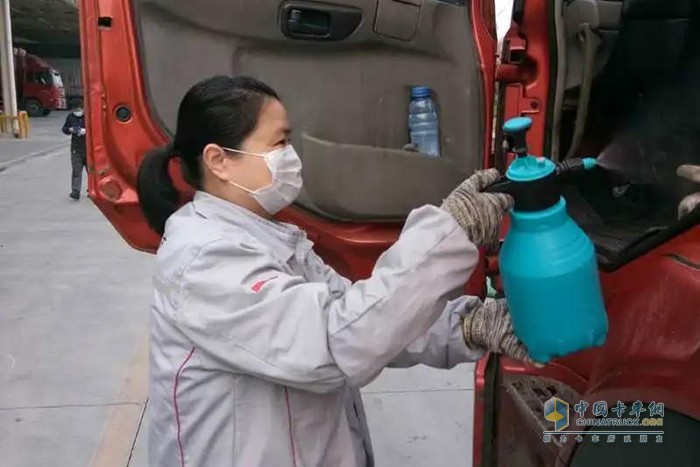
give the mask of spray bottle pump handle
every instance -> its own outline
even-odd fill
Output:
[[[507,151],[516,154],[517,157],[526,157],[528,154],[527,137],[527,131],[531,128],[532,120],[528,117],[517,117],[507,120],[503,126],[505,147]],[[503,176],[493,184],[486,188],[485,192],[498,192],[511,194],[510,189],[514,183],[507,178]]]
[[[484,191],[488,193],[503,193],[510,194],[510,190],[513,184],[514,183],[504,176],[501,176],[497,181],[487,187]]]
[[[527,132],[531,127],[533,121],[528,117],[519,117],[508,120],[504,125],[503,129],[507,146],[509,152],[513,152],[519,157],[523,157],[527,156],[528,150],[527,142],[526,138]]]

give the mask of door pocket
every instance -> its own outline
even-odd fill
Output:
[[[350,221],[392,221],[403,220],[411,210],[426,204],[439,205],[445,197],[467,176],[450,157],[432,157],[409,151],[326,141],[305,133],[302,137],[302,149],[300,153],[303,163],[305,195],[298,204],[305,205],[304,200],[310,201],[307,208],[334,219]]]

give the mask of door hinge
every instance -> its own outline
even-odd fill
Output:
[[[506,97],[509,102],[509,106],[514,106],[518,108],[520,115],[535,114],[541,112],[541,103],[539,99],[527,96],[526,84],[533,81],[536,72],[535,65],[527,58],[527,39],[522,37],[519,32],[519,28],[516,23],[504,38],[501,61],[496,70],[496,81],[507,87],[508,91]]]

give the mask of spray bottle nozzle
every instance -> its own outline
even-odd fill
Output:
[[[575,158],[573,159],[568,159],[561,162],[557,163],[556,168],[557,175],[564,175],[570,173],[574,173],[592,169],[597,166],[597,161],[593,158]]]

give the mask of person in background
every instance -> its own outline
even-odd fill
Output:
[[[80,200],[80,191],[82,184],[82,172],[87,169],[87,162],[86,133],[84,113],[82,100],[78,100],[74,105],[72,111],[67,117],[62,130],[65,135],[71,135],[71,162],[72,170],[70,198],[76,200]]]

